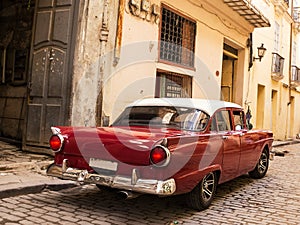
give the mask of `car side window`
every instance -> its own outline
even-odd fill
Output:
[[[240,130],[245,128],[244,125],[244,115],[243,111],[233,111],[233,114],[234,126],[236,130]]]
[[[228,131],[232,130],[230,116],[230,111],[226,110],[224,110],[216,112],[212,119],[210,126],[210,131],[218,132],[219,131]]]
[[[212,119],[211,126],[210,124],[210,129],[208,130],[215,132],[217,132],[218,131],[216,123],[216,117],[215,115]]]
[[[223,111],[218,111],[215,116],[216,116],[216,124],[218,131],[228,131],[232,130],[230,118],[230,111],[226,110],[221,110]]]

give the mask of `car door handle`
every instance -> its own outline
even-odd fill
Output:
[[[227,136],[222,136],[222,139],[226,140],[230,137]]]

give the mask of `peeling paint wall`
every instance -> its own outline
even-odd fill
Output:
[[[100,0],[90,0],[86,1],[82,1],[81,18],[79,26],[74,61],[74,71],[72,95],[72,104],[71,125],[76,126],[95,126],[97,111],[96,104],[98,100],[99,94],[101,92],[102,72],[104,64],[103,53],[107,51],[106,48],[112,48],[115,37],[109,33],[115,33],[116,25],[116,17],[118,5],[118,1]],[[102,29],[107,25],[107,30]]]
[[[159,52],[160,16],[148,15],[129,5],[129,0],[121,0],[117,1],[107,0],[98,1],[90,0],[82,3],[82,13],[76,47],[72,96],[72,106],[71,125],[94,126],[103,124],[107,125],[114,121],[128,103],[142,98],[153,97],[155,93],[156,71],[161,70],[188,75],[193,78],[192,91],[192,96],[213,99],[220,99],[221,76],[216,74],[222,74],[223,54],[223,43],[229,44],[238,50],[238,61],[236,67],[236,90],[233,97],[234,101],[246,107],[250,106],[252,113],[251,121],[255,127],[274,129],[275,137],[282,139],[292,136],[297,132],[297,128],[291,124],[290,119],[300,126],[300,117],[295,113],[300,102],[299,91],[291,91],[294,107],[288,107],[289,91],[286,86],[289,82],[289,69],[287,63],[289,55],[289,35],[284,35],[289,33],[289,16],[274,12],[274,6],[272,1],[252,1],[271,22],[272,27],[256,29],[237,14],[220,0],[217,7],[209,0],[160,1],[156,0],[144,1],[158,7],[158,14],[163,3],[180,14],[181,14],[195,21],[197,27],[195,53],[196,57],[194,70],[186,69],[159,61]],[[274,46],[274,23],[275,19],[282,25],[281,36],[281,53],[286,59],[284,70],[285,78],[279,82],[271,80],[272,53]],[[257,58],[257,47],[264,43],[267,48],[267,52],[261,62],[255,62],[252,68],[248,72],[249,56],[248,39],[253,30],[253,53]],[[272,98],[272,91],[276,91],[277,95],[274,105]],[[263,99],[263,106],[257,105]],[[282,121],[275,125],[273,121]],[[266,93],[259,99],[261,93]],[[282,130],[282,124],[287,127]],[[300,56],[296,59],[299,63]]]

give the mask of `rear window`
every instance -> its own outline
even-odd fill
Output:
[[[112,126],[149,126],[166,127],[185,130],[198,131],[204,130],[206,128],[209,117],[206,113],[198,109],[189,108],[181,107],[159,106],[140,106],[127,108],[125,110],[115,122]]]

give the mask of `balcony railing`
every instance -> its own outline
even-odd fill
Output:
[[[291,82],[291,86],[294,87],[296,87],[300,86],[300,69],[296,66],[292,66]]]
[[[277,53],[272,53],[272,79],[278,81],[284,78],[283,72],[284,62],[284,58],[282,57]]]
[[[293,12],[293,18],[295,23],[295,27],[298,31],[299,33],[300,31],[300,7],[294,7]]]

